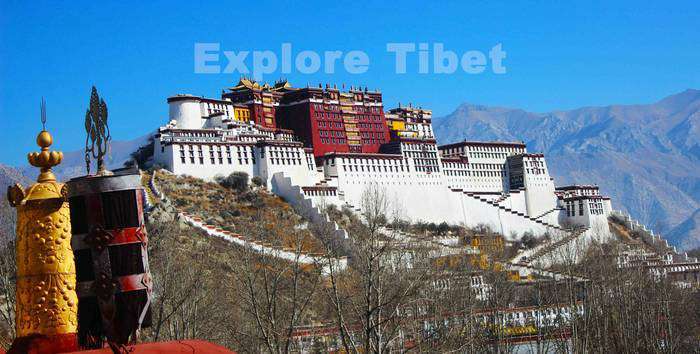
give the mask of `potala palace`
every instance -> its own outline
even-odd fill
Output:
[[[577,225],[588,232],[603,236],[608,234],[607,217],[612,212],[610,198],[600,194],[597,186],[587,185],[555,186],[543,154],[529,151],[523,142],[489,142],[467,141],[439,146],[432,131],[430,110],[410,105],[384,110],[381,92],[356,87],[340,88],[335,86],[295,88],[285,81],[269,85],[242,78],[236,86],[223,91],[218,99],[183,94],[168,98],[169,120],[155,135],[154,162],[176,174],[184,174],[210,180],[218,175],[225,176],[238,171],[263,180],[269,190],[295,204],[348,206],[360,212],[363,192],[372,186],[380,188],[403,218],[413,221],[458,224],[473,227],[483,224],[511,239],[530,231],[535,234],[553,233]]]

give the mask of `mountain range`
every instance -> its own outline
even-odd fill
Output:
[[[673,244],[683,249],[700,247],[700,90],[687,90],[651,104],[625,105],[613,105],[602,107],[586,107],[572,110],[535,113],[516,108],[494,107],[464,103],[448,116],[435,118],[432,123],[440,145],[465,140],[488,140],[522,141],[527,144],[529,152],[545,152],[550,171],[557,185],[572,184],[598,184],[603,193],[613,197],[613,208],[629,212],[631,216],[664,236]]]
[[[131,140],[120,140],[111,142],[109,152],[105,158],[106,169],[112,169],[122,167],[124,163],[130,159],[130,155],[140,147],[146,145],[152,134],[148,134]],[[66,181],[72,178],[86,174],[86,167],[84,150],[75,150],[77,151],[64,152],[64,157],[62,163],[52,169],[58,180],[62,181]],[[28,165],[17,168],[21,173],[33,180],[38,176],[39,170],[31,166]],[[90,168],[93,173],[96,169],[95,162],[93,161]]]

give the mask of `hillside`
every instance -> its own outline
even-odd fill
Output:
[[[641,105],[615,105],[603,107],[588,107],[567,111],[557,111],[546,113],[532,113],[520,109],[463,104],[448,116],[435,119],[433,123],[438,140],[442,144],[464,140],[495,140],[524,141],[531,152],[544,152],[547,156],[550,169],[557,185],[573,183],[594,183],[600,185],[602,192],[613,197],[614,208],[628,211],[634,217],[658,232],[667,235],[672,243],[687,249],[700,246],[700,230],[694,227],[700,205],[700,90],[688,90],[651,104]]]
[[[205,223],[242,236],[247,240],[266,245],[288,249],[296,249],[299,245],[301,251],[315,253],[323,251],[324,247],[306,228],[307,222],[291,208],[291,206],[278,197],[261,188],[254,187],[242,191],[224,187],[219,184],[185,176],[175,176],[163,173],[157,173],[156,180],[158,187],[177,210],[199,218]]]

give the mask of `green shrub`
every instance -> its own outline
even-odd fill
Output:
[[[215,176],[215,181],[224,187],[235,190],[239,192],[245,192],[248,188],[248,181],[249,177],[247,173],[243,172],[234,172],[227,177]]]

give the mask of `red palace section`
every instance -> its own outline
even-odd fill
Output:
[[[384,114],[381,92],[352,87],[346,92],[334,86],[294,88],[286,81],[277,82],[273,85],[262,84],[243,78],[240,83],[222,94],[222,98],[237,104],[247,106],[251,113],[251,119],[262,126],[290,129],[300,138],[306,147],[313,147],[316,158],[331,152],[378,153],[380,146],[390,140],[390,135]]]

